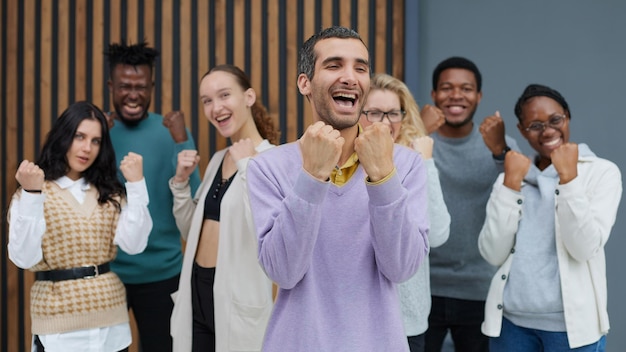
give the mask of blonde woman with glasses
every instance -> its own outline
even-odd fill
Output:
[[[430,224],[430,229],[428,237],[430,247],[436,247],[444,244],[449,235],[450,216],[444,201],[439,180],[438,172],[432,157],[433,141],[427,134],[427,130],[421,118],[419,107],[405,83],[387,74],[375,74],[371,81],[371,89],[363,108],[360,120],[360,124],[364,127],[368,126],[375,122],[382,122],[390,126],[392,136],[396,143],[412,148],[421,154],[427,167],[428,173],[428,212]],[[428,326],[428,318],[431,302],[428,257],[419,268],[415,275],[407,281],[399,285],[399,292],[405,328],[411,352],[424,351],[424,333]],[[433,114],[428,121],[435,121],[431,129],[435,129],[445,122],[438,110],[428,105],[423,111],[424,114]]]

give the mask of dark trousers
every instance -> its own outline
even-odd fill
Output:
[[[170,295],[178,289],[179,275],[162,281],[140,284],[125,284],[127,295],[127,302],[129,309],[132,309],[139,333],[140,341],[140,350],[144,352],[156,351],[163,352],[172,351],[172,339],[170,333],[170,320],[173,307],[173,301]]]
[[[215,274],[215,268],[205,268],[194,263],[191,280],[192,296],[193,322],[192,352],[215,352],[215,334],[214,311],[214,300],[213,289]]]
[[[446,335],[450,331],[456,352],[484,352],[489,351],[489,340],[481,331],[481,325],[484,319],[484,313],[485,301],[480,301],[466,300],[443,297],[432,296],[432,305],[431,312],[429,316],[429,327],[426,333],[426,352],[440,352]]]
[[[419,334],[421,335],[412,336],[408,336],[408,342],[410,350],[410,352],[424,352],[425,350],[425,334]]]

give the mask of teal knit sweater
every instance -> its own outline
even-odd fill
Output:
[[[175,173],[178,153],[185,149],[196,149],[194,141],[188,132],[188,141],[176,144],[172,138],[168,129],[162,125],[163,116],[150,112],[148,117],[142,121],[137,126],[129,127],[118,121],[110,131],[110,135],[114,146],[118,165],[122,158],[130,152],[139,153],[143,158],[143,169],[149,196],[149,209],[153,222],[153,228],[146,248],[142,254],[130,255],[119,249],[116,259],[112,264],[112,269],[121,279],[126,284],[134,284],[154,282],[171,278],[180,273],[182,262],[181,239],[172,211],[173,197],[169,188],[168,181]],[[197,168],[189,179],[194,194],[200,182],[199,173]]]

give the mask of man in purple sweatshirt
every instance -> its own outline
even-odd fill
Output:
[[[315,121],[298,141],[263,152],[249,162],[247,174],[251,207],[258,237],[259,262],[267,274],[280,288],[264,340],[263,351],[408,351],[396,288],[396,284],[408,279],[414,274],[428,250],[426,169],[418,153],[394,144],[388,125],[378,122],[363,130],[357,123],[370,86],[369,51],[356,31],[341,27],[330,27],[306,40],[300,51],[298,89],[310,102]]]

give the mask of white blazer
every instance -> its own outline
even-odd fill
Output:
[[[214,306],[216,337],[216,351],[261,351],[265,330],[273,305],[271,280],[267,277],[258,263],[257,242],[256,232],[250,210],[247,189],[246,172],[249,158],[245,158],[237,162],[238,171],[222,200],[220,207],[220,227],[218,253],[214,286]],[[174,304],[171,320],[171,332],[174,352],[190,352],[192,344],[192,320],[191,273],[203,220],[205,198],[211,190],[212,182],[226,153],[227,149],[215,153],[206,169],[204,178],[193,199],[189,185],[177,186],[170,179],[170,188],[174,196],[173,210],[179,230],[187,242],[179,284],[178,291],[172,295]],[[274,146],[265,139],[256,149],[259,153]]]
[[[609,331],[609,321],[607,309],[607,290],[604,247],[609,237],[611,229],[614,224],[622,192],[621,174],[617,166],[610,161],[593,156],[579,156],[578,167],[578,176],[567,184],[557,185],[555,200],[555,235],[565,321],[570,348],[576,348],[596,342]],[[518,204],[521,194],[503,186],[503,173],[495,183],[488,203],[486,220],[479,237],[478,243],[481,254],[488,262],[500,267],[492,280],[486,301],[485,312],[485,320],[482,325],[482,332],[489,337],[498,337],[502,326],[503,306],[503,294],[515,252],[515,238],[519,222],[522,217],[522,205]]]

